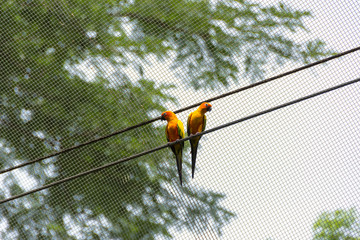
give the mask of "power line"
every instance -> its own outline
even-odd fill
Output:
[[[193,135],[173,142],[170,142],[164,145],[130,156],[111,163],[106,164],[102,166],[65,178],[46,185],[6,199],[0,201],[0,205],[1,204],[17,199],[36,192],[49,188],[80,177],[88,175],[118,164],[146,155],[185,141],[200,136],[222,129],[238,123],[243,122],[248,120],[271,112],[303,101],[335,90],[358,82],[360,81],[360,78],[357,79],[343,83],[338,85],[306,96],[271,108],[228,123],[219,126]]]
[[[264,80],[232,91],[214,97],[174,111],[174,113],[179,113],[190,109],[199,106],[203,102],[209,102],[217,100],[255,87],[295,73],[315,66],[329,61],[346,55],[360,50],[360,46],[352,49],[315,62],[292,70]],[[1,170],[0,173],[1,174],[12,171],[16,169],[21,168],[46,159],[57,156],[64,153],[86,146],[122,133],[129,131],[154,122],[161,119],[157,117],[146,121],[142,122],[138,124],[116,131],[108,135],[103,136],[80,144],[60,151],[55,153],[50,154],[46,156],[35,159],[31,161],[14,166],[7,169]]]

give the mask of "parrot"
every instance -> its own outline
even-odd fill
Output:
[[[165,130],[166,138],[168,142],[172,142],[176,141],[185,137],[185,133],[183,124],[172,111],[166,111],[161,114],[161,120],[167,120],[167,125]],[[182,184],[182,155],[184,147],[184,142],[180,142],[182,143],[178,143],[171,146],[170,147],[175,156],[176,160],[177,168],[181,186]]]
[[[212,106],[211,104],[207,102],[203,102],[199,107],[198,109],[193,112],[188,116],[187,125],[187,133],[189,137],[197,133],[204,131],[206,126],[206,118],[205,113],[212,110]],[[191,138],[190,141],[191,149],[192,171],[192,178],[194,178],[196,159],[198,144],[201,137],[202,136],[197,136],[199,137]]]

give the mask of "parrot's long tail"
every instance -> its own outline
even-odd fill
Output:
[[[180,182],[181,186],[182,184],[182,150],[180,150],[179,153],[176,154],[177,169],[178,171]]]
[[[195,167],[196,163],[196,159],[198,146],[198,142],[194,142],[194,143],[191,142],[191,151],[192,167],[192,178],[194,178]]]

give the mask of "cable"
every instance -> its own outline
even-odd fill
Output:
[[[71,176],[32,190],[0,201],[0,204],[2,204],[22,197],[60,184],[89,174],[94,173],[109,167],[140,157],[157,151],[171,146],[178,143],[184,142],[192,138],[200,136],[222,129],[238,123],[243,122],[248,120],[271,112],[303,101],[335,90],[358,82],[360,81],[360,78],[343,83],[338,85],[301,98],[279,105],[257,113],[248,116],[225,124],[219,126],[193,135],[173,142],[168,143],[152,149],[121,159],[87,171]]]
[[[202,101],[178,110],[174,111],[174,113],[179,113],[190,109],[198,106],[203,102],[209,102],[217,100],[248,89],[264,84],[289,75],[312,67],[326,62],[346,55],[360,50],[360,46],[352,49],[315,62],[292,70],[284,73],[264,80],[232,91],[228,92],[206,100]],[[64,153],[69,152],[76,149],[111,137],[140,127],[154,122],[161,119],[157,117],[126,128],[120,130],[112,133],[80,144],[49,155],[35,159],[31,161],[14,166],[7,169],[1,170],[0,173],[1,174],[12,171],[19,168],[44,160],[48,158],[57,156]]]

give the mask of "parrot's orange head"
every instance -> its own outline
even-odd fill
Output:
[[[166,111],[162,113],[161,116],[161,120],[166,120],[168,121],[174,119],[172,118],[176,118],[176,115],[171,111]]]
[[[209,113],[212,109],[212,105],[211,104],[207,102],[203,102],[200,106],[201,111],[202,110],[205,110],[205,112],[209,111]]]

